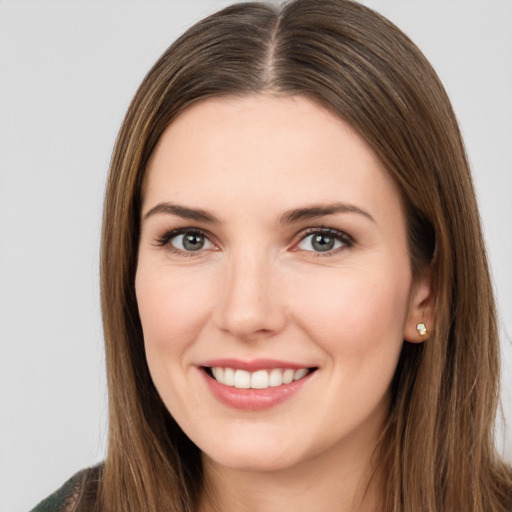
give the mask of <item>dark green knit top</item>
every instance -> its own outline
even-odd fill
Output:
[[[59,489],[38,504],[31,512],[74,512],[92,510],[96,498],[98,482],[103,467],[100,463],[100,465],[80,471],[63,484]]]

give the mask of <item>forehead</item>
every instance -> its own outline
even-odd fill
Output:
[[[188,108],[165,130],[150,159],[143,188],[143,200],[153,202],[174,200],[201,203],[207,200],[211,208],[233,205],[246,210],[259,199],[284,208],[294,207],[296,202],[375,201],[378,195],[384,201],[399,202],[399,196],[391,179],[374,153],[361,136],[338,116],[305,97],[276,96],[259,94],[240,98],[221,98],[205,100]]]

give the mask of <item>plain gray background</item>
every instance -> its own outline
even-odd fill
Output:
[[[4,0],[0,2],[0,410],[0,512],[22,512],[28,510],[78,470],[103,459],[106,436],[106,397],[98,290],[98,249],[103,189],[113,142],[126,108],[144,74],[174,38],[198,18],[231,2],[208,0],[185,1],[129,0]],[[505,365],[503,403],[508,422],[512,423],[512,350],[508,335],[512,332],[512,61],[512,2],[508,0],[379,0],[365,2],[393,20],[417,43],[437,69],[448,90],[461,123],[474,173],[501,315]],[[512,461],[511,433],[498,433],[499,446]]]

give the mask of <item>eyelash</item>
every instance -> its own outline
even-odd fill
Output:
[[[299,240],[295,245],[295,247],[312,235],[324,235],[333,238],[342,243],[341,247],[333,250],[329,250],[324,252],[320,251],[304,251],[310,253],[314,257],[328,257],[333,256],[346,249],[354,246],[355,242],[351,236],[344,232],[332,228],[322,227],[317,227],[313,228],[308,228],[302,235]]]
[[[186,234],[195,235],[203,237],[208,240],[211,240],[211,235],[204,231],[199,229],[193,228],[180,228],[168,231],[162,236],[157,238],[156,243],[157,246],[162,247],[168,246],[168,248],[171,252],[188,257],[198,256],[201,251],[189,251],[181,250],[177,248],[172,246],[170,242],[177,236]]]
[[[332,256],[346,249],[354,246],[355,242],[351,236],[344,232],[331,228],[323,227],[307,228],[302,234],[300,238],[294,245],[294,248],[312,235],[325,235],[333,238],[341,243],[343,246],[334,250],[329,250],[324,252],[320,251],[303,251],[310,253],[314,257],[327,257]],[[171,245],[171,240],[176,237],[184,234],[197,235],[203,237],[211,242],[211,235],[203,230],[195,228],[180,228],[167,231],[164,235],[156,239],[156,245],[160,247],[168,246],[169,250],[174,253],[188,257],[192,257],[199,256],[201,250],[195,251],[189,251],[181,250]]]

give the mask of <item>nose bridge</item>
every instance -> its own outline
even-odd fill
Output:
[[[219,325],[223,330],[228,331],[236,337],[244,339],[262,336],[272,336],[282,329],[285,323],[285,314],[283,305],[280,301],[277,288],[275,266],[269,256],[262,250],[255,249],[232,253],[226,262],[225,282],[223,288],[223,296],[219,299],[218,310],[218,317]]]

